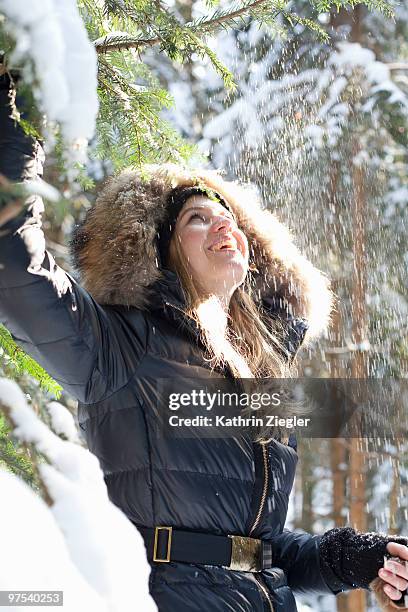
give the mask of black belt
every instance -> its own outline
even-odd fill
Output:
[[[137,527],[143,536],[149,560],[158,563],[177,562],[221,566],[227,569],[251,572],[259,572],[272,566],[272,546],[270,542],[248,537],[232,535],[218,535],[175,529],[165,526],[158,526],[154,528]]]

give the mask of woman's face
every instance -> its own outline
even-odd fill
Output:
[[[193,278],[203,290],[218,295],[225,295],[230,297],[237,287],[242,284],[246,276],[248,268],[248,243],[245,235],[238,227],[230,212],[218,202],[214,202],[204,195],[194,195],[187,200],[179,214],[176,225],[174,238],[180,242],[181,249]]]

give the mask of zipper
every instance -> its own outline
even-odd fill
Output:
[[[193,337],[197,340],[202,344],[195,319],[184,310],[178,306],[165,300],[164,304],[169,307],[181,313],[182,316],[181,321],[182,322],[178,321],[179,324],[184,323],[185,327],[192,333],[193,331]]]
[[[256,582],[258,586],[264,595],[267,601],[269,606],[270,612],[274,612],[274,607],[266,586],[263,583],[260,575],[256,574],[253,574]]]
[[[262,444],[264,475],[263,489],[259,506],[254,522],[249,532],[249,537],[255,529],[259,523],[264,507],[267,495],[269,483],[269,473],[268,450],[266,444]],[[262,580],[261,575],[254,573],[254,578],[259,588],[263,594],[269,606],[270,612],[274,612],[273,604],[267,589]]]
[[[75,294],[73,289],[71,285],[70,291],[71,297],[71,307],[73,312],[76,312],[77,310],[77,302]]]
[[[263,511],[268,490],[269,480],[268,457],[267,444],[262,444],[263,459],[264,473],[264,482],[262,494],[258,511],[253,524],[249,532],[250,537],[252,533],[257,526],[260,520]]]
[[[176,305],[169,302],[165,301],[165,305],[175,309],[182,313],[184,316],[189,318],[193,320],[192,317],[181,308]]]

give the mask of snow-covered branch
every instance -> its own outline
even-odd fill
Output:
[[[94,134],[96,117],[98,110],[97,85],[97,62],[95,50],[89,40],[75,0],[31,0],[29,10],[24,0],[0,0],[0,11],[6,16],[8,31],[15,41],[15,48],[7,62],[10,66],[22,66],[25,82],[31,83],[40,108],[45,114],[48,120],[61,126],[62,135],[69,148],[71,161],[85,162],[87,142]]]
[[[392,62],[394,63],[390,63],[386,64],[389,70],[408,70],[408,63],[404,62]]]
[[[66,441],[54,433],[38,418],[27,402],[23,393],[15,382],[2,378],[0,382],[0,404],[7,409],[14,426],[14,434],[22,441],[31,444],[46,457],[47,461],[37,467],[52,501],[50,507],[24,483],[7,471],[0,471],[0,522],[5,527],[2,531],[2,549],[7,552],[7,563],[0,573],[0,590],[62,590],[64,594],[64,610],[71,612],[83,609],[105,612],[124,612],[131,605],[146,612],[153,612],[156,607],[148,592],[149,567],[146,559],[143,541],[136,529],[119,509],[110,502],[101,470],[96,457],[80,445],[72,417],[67,409],[54,401],[49,407],[53,427]]]

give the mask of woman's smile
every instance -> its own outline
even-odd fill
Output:
[[[205,292],[212,293],[220,297],[223,301],[228,302],[235,289],[242,284],[245,279],[248,267],[248,242],[246,236],[238,226],[233,214],[220,203],[210,200],[207,196],[195,195],[187,200],[178,218],[176,228],[176,235],[189,267],[189,272]]]
[[[208,247],[208,249],[211,253],[220,254],[230,254],[239,253],[243,254],[241,250],[238,245],[237,240],[232,236],[226,236],[223,238],[219,239]]]

